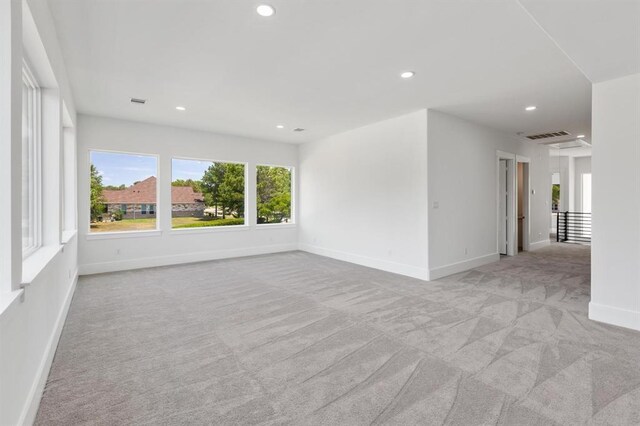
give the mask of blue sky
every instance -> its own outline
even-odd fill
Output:
[[[96,166],[98,172],[102,177],[103,186],[112,185],[118,186],[122,184],[128,186],[132,184],[136,181],[140,181],[152,176],[157,176],[157,157],[140,155],[103,152],[91,151],[91,163]]]
[[[157,157],[140,155],[93,151],[91,153],[91,161],[96,167],[103,180],[103,186],[111,185],[118,186],[122,184],[129,186],[135,182],[143,180],[151,176],[157,176]],[[213,162],[207,161],[172,159],[172,180],[181,179],[192,179],[197,180],[201,179],[205,171]]]
[[[188,160],[180,159],[172,159],[172,181],[179,179],[188,180],[186,179],[200,180],[205,172],[212,163],[211,161]]]

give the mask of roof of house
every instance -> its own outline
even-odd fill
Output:
[[[156,177],[153,176],[136,183],[122,190],[103,190],[103,197],[106,204],[153,204],[157,203],[157,181]],[[181,204],[198,203],[203,202],[203,198],[202,193],[195,192],[191,186],[172,186],[172,204]]]

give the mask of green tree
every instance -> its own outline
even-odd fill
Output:
[[[291,216],[291,171],[285,167],[257,166],[257,207],[258,223],[280,223],[284,218],[289,219]]]
[[[111,185],[103,186],[103,189],[108,190],[122,190],[126,189],[126,185],[122,184],[118,186],[114,185]]]
[[[198,192],[199,193],[203,192],[202,187],[202,182],[198,180],[189,179],[183,180],[185,179],[177,179],[172,182],[172,186],[178,186],[182,187],[191,186],[194,192]]]
[[[214,206],[217,215],[218,208],[222,209],[222,217],[226,218],[227,214],[236,217],[244,217],[245,166],[243,164],[223,163],[213,163],[205,172],[201,181],[201,187],[205,200],[206,204]]]
[[[104,203],[103,192],[102,177],[95,166],[91,163],[90,170],[90,216],[92,221],[95,221],[104,211]]]

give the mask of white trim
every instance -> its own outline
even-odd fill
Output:
[[[63,307],[59,314],[52,334],[45,350],[44,356],[37,371],[36,378],[29,392],[19,420],[18,424],[22,425],[33,424],[35,420],[46,383],[58,344],[71,302],[77,285],[78,277],[78,272],[76,269],[72,284],[67,293]]]
[[[153,230],[128,231],[112,232],[95,232],[86,234],[86,240],[101,240],[106,239],[129,238],[156,237],[162,235],[162,231],[157,229]]]
[[[640,311],[635,311],[589,302],[589,319],[605,323],[640,331]]]
[[[298,224],[289,222],[290,223],[279,223],[261,224],[257,224],[255,228],[256,230],[283,229],[296,228]]]
[[[229,249],[205,251],[181,254],[151,257],[137,259],[118,261],[103,262],[80,265],[80,275],[88,275],[102,273],[172,265],[201,262],[220,259],[250,256],[264,254],[292,251],[297,249],[297,244],[291,243],[289,244],[284,244],[254,247],[235,249]]]
[[[377,259],[369,257],[320,247],[307,244],[300,244],[299,250],[343,261],[381,270],[427,281],[429,280],[429,273],[428,269],[415,266]]]
[[[169,235],[187,235],[197,233],[213,233],[224,232],[243,231],[247,231],[251,229],[250,225],[245,224],[243,225],[231,225],[211,226],[207,226],[187,228],[172,228],[169,233]]]
[[[544,240],[532,243],[529,244],[529,251],[534,251],[545,247],[550,245],[550,243],[551,243],[549,239],[545,240]]]
[[[499,216],[500,209],[499,204],[500,191],[499,176],[500,160],[506,160],[508,169],[507,180],[508,203],[507,206],[507,225],[508,229],[507,236],[507,255],[512,256],[517,255],[517,181],[516,183],[517,168],[516,155],[502,151],[496,149],[496,163],[495,167],[496,177],[496,197],[495,201],[496,205],[496,253],[500,254],[499,239],[499,228],[501,225],[501,220]]]
[[[461,272],[478,267],[495,262],[500,260],[500,255],[497,253],[486,255],[466,260],[435,268],[430,270],[430,276],[431,280],[434,280]]]

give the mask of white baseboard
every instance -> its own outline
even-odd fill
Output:
[[[204,251],[180,254],[115,261],[95,263],[80,265],[80,275],[87,275],[110,272],[180,264],[191,263],[213,260],[273,253],[297,250],[297,243],[284,244],[235,249]]]
[[[494,262],[499,261],[500,257],[498,253],[482,256],[462,261],[439,267],[430,270],[430,278],[433,280],[458,273]]]
[[[545,240],[532,243],[529,244],[529,251],[534,251],[544,247],[549,246],[551,242],[550,241],[549,239]]]
[[[319,255],[364,266],[411,277],[423,280],[429,280],[428,269],[405,264],[398,263],[340,251],[328,249],[307,244],[300,244],[299,249],[300,250]]]
[[[68,291],[62,308],[56,320],[54,329],[46,348],[46,351],[38,368],[36,378],[29,393],[18,424],[23,425],[32,425],[35,421],[43,393],[57,348],[58,344],[66,319],[68,312],[76,287],[78,279],[78,272],[76,269],[72,283]]]
[[[596,321],[618,326],[640,331],[640,311],[635,311],[589,302],[589,319]]]

